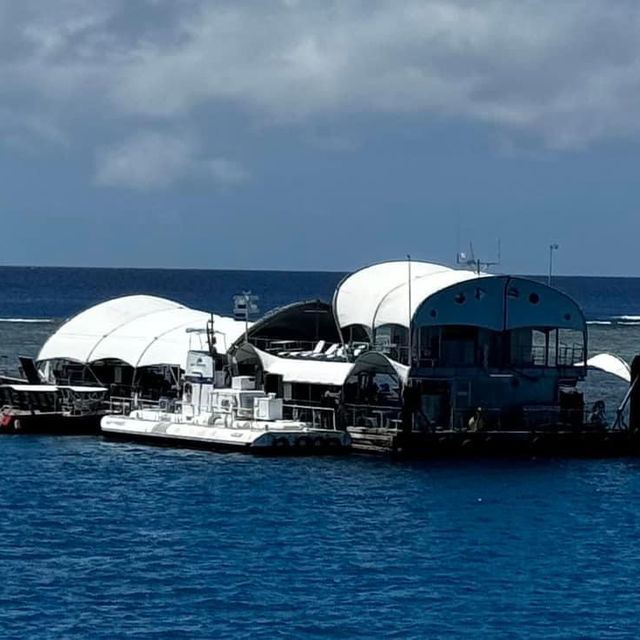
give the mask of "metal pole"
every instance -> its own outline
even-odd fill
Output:
[[[553,251],[558,249],[559,245],[556,243],[551,243],[549,246],[549,267],[548,280],[548,284],[550,287],[552,282],[553,260]]]
[[[248,292],[243,292],[243,293],[245,300],[245,343],[249,342],[248,341],[248,331],[249,309],[249,297],[250,297]]]
[[[411,283],[411,258],[409,254],[407,255],[408,265],[408,334],[408,362],[410,368],[412,365],[412,308]]]

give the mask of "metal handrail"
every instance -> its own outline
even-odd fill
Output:
[[[284,403],[283,406],[283,416],[287,413],[292,414],[288,419],[304,422],[310,422],[314,428],[330,428],[337,431],[336,413],[335,409],[327,407]],[[303,417],[310,412],[310,420]]]

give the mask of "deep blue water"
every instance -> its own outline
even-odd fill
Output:
[[[292,301],[318,299],[330,300],[336,285],[345,274],[336,272],[240,271],[178,269],[135,269],[12,267],[0,267],[0,318],[67,318],[83,309],[116,296],[146,293],[168,298],[202,310],[212,311],[225,315],[232,311],[232,295],[248,289],[260,296],[260,306],[264,312]],[[640,278],[563,277],[554,277],[553,284],[573,297],[583,308],[589,320],[606,320],[622,316],[636,316],[640,321]],[[532,276],[542,281],[547,278]]]
[[[248,289],[260,296],[260,307],[264,311],[298,300],[324,299],[329,300],[336,285],[344,274],[333,272],[222,271],[183,269],[100,269],[0,267],[0,291],[3,296],[0,302],[0,318],[67,318],[90,306],[114,297],[135,294],[150,294],[171,299],[198,309],[230,315],[233,307],[232,296]]]
[[[59,438],[12,436],[2,440],[0,555],[0,635],[4,638],[324,638],[635,638],[640,608],[636,592],[640,550],[640,462],[634,460],[431,463],[394,463],[377,458],[266,459],[109,443],[96,438]]]
[[[375,457],[280,459],[146,447],[86,437],[6,436],[0,442],[0,638],[568,638],[636,638],[640,612],[637,589],[640,572],[640,460],[628,459],[401,463]],[[148,293],[170,297],[199,308],[228,312],[232,294],[247,288],[261,295],[263,310],[301,298],[328,298],[342,274],[0,268],[0,318],[53,318],[51,323],[0,322],[0,353],[34,353],[60,320],[102,300],[127,293]],[[591,319],[612,323],[589,325],[592,350],[613,350],[630,359],[640,344],[639,322],[621,317],[640,315],[640,279],[559,279],[555,282],[582,303]],[[595,376],[590,384],[613,401],[625,388]]]

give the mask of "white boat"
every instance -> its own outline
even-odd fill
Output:
[[[213,358],[205,352],[190,351],[188,358],[187,370],[181,402],[172,407],[158,403],[152,406],[136,400],[132,411],[105,415],[101,421],[101,429],[104,434],[112,437],[222,449],[241,450],[258,453],[335,453],[347,451],[352,444],[349,434],[336,428],[333,410],[319,407],[297,407],[298,413],[310,418],[306,421],[283,418],[284,408],[282,399],[255,388],[255,379],[246,375],[232,378],[231,387],[217,386],[226,378],[222,371],[214,371]]]

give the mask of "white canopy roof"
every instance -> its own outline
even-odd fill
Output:
[[[254,347],[255,351],[260,358],[264,372],[281,375],[284,382],[293,382],[342,386],[352,368],[353,364],[348,362],[334,362],[319,360],[296,358],[282,358],[262,351]]]
[[[601,353],[589,358],[586,363],[589,368],[599,370],[613,375],[623,380],[628,383],[631,381],[631,370],[629,364],[621,358],[612,354],[606,353]],[[579,367],[584,365],[584,361],[575,365]]]
[[[2,388],[9,388],[15,391],[22,392],[34,392],[38,393],[45,392],[55,392],[59,390],[70,390],[77,393],[96,393],[108,391],[106,387],[92,386],[80,386],[58,385],[52,385],[44,384],[40,385],[22,384],[12,384],[10,385],[2,385]]]
[[[375,328],[387,324],[397,324],[408,328],[410,316],[412,318],[423,301],[432,295],[445,288],[458,283],[478,278],[478,275],[474,272],[463,270],[451,270],[436,272],[411,281],[411,313],[409,317],[409,285],[407,281],[386,292],[375,311],[371,325]],[[483,277],[488,277],[486,273]]]
[[[67,322],[48,339],[38,355],[38,361],[64,359],[87,363],[105,359],[117,359],[135,367],[169,364],[185,367],[188,349],[206,349],[206,327],[211,315],[205,312],[191,309],[172,301],[148,295],[135,295],[115,299],[99,304],[82,312]],[[244,323],[229,318],[214,316],[214,329],[216,333],[218,352],[223,353],[244,330]]]
[[[584,330],[584,315],[576,303],[563,293],[544,284],[523,278],[453,269],[444,266],[421,262],[398,261],[383,263],[362,269],[347,277],[339,284],[334,297],[334,313],[340,328],[358,325],[374,332],[383,325],[413,326],[465,324],[485,327],[498,331],[531,326],[566,328]]]
[[[425,276],[448,273],[461,273],[445,266],[421,261],[390,261],[363,268],[346,277],[337,287],[333,302],[335,316],[340,327],[359,325],[371,328],[379,308],[387,296],[398,287],[405,286],[405,303],[396,301],[396,311],[394,317],[394,323],[406,325],[408,313],[408,290],[407,285],[410,269],[412,283]]]
[[[373,369],[373,370],[384,371],[385,369],[396,376],[403,385],[407,382],[410,369],[409,367],[400,363],[377,351],[367,351],[358,357],[353,364],[349,377],[356,375],[360,372]]]

